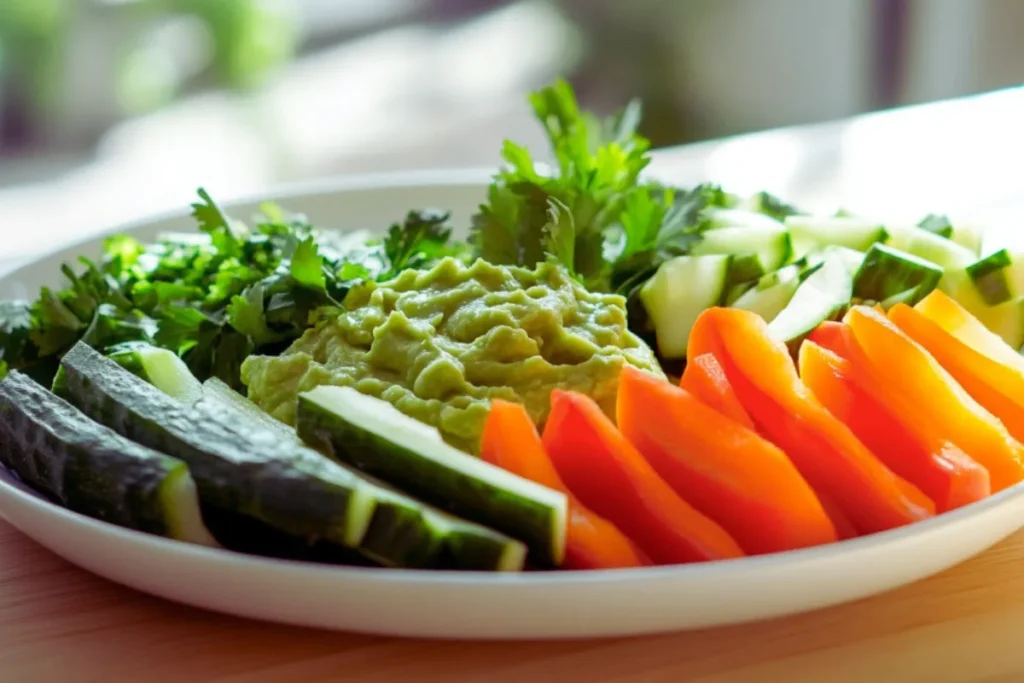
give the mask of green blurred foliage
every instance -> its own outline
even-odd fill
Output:
[[[118,63],[116,77],[119,102],[126,113],[135,113],[164,104],[175,97],[183,84],[176,74],[173,57],[149,42],[152,27],[172,18],[193,16],[206,34],[206,43],[212,48],[209,63],[204,65],[199,75],[207,84],[245,90],[260,87],[276,68],[294,57],[299,43],[298,26],[287,0],[121,0],[117,3],[98,0],[0,0],[0,85],[13,83],[30,98],[32,106],[47,107],[58,92],[65,74],[67,46],[78,21],[88,12],[97,12],[101,21],[115,21],[126,30],[117,37]]]

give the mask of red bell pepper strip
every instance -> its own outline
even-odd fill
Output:
[[[837,541],[836,530],[813,491],[784,453],[757,433],[704,404],[685,390],[665,380],[631,366],[626,366],[620,375],[616,413],[619,429],[661,477],[681,496],[701,512],[720,524],[749,555],[785,551]]]
[[[677,494],[653,469],[627,440],[593,400],[580,393],[554,389],[551,395],[551,410],[543,432],[543,444],[556,469],[571,491],[583,504],[614,524],[638,544],[647,556],[657,564],[673,564],[741,557],[743,553],[736,541],[719,525],[701,513]]]
[[[809,341],[804,341],[799,352],[799,367],[801,379],[829,411],[849,427],[858,438],[894,472],[917,486],[934,502],[939,513],[988,497],[991,491],[988,471],[955,445],[936,436],[922,441],[909,431],[902,421],[857,385],[854,370],[850,361]]]
[[[484,460],[520,476],[567,495],[569,503],[565,558],[562,566],[567,569],[596,569],[634,567],[646,564],[639,551],[615,526],[584,506],[570,493],[547,456],[535,425],[524,406],[495,398],[492,402],[482,435],[480,457]]]
[[[748,310],[717,308],[706,309],[699,317],[691,334],[688,356],[720,349],[717,356],[741,402],[761,432],[787,454],[814,489],[833,502],[860,533],[870,533],[897,527],[932,516],[935,505],[921,491],[892,472],[842,423],[829,412],[800,380],[785,344],[772,338],[763,319]]]

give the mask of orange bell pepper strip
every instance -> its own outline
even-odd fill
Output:
[[[714,354],[706,353],[695,358],[689,359],[680,382],[680,386],[705,404],[749,429],[755,429],[754,424],[740,403]]]
[[[821,347],[841,356],[845,356],[845,341],[843,335],[843,323],[836,321],[827,321],[820,323],[806,338]]]
[[[691,333],[688,354],[698,355],[709,350],[701,346],[710,340],[712,349],[720,348],[718,358],[741,402],[761,432],[786,453],[814,489],[837,506],[858,532],[864,534],[898,527],[932,516],[935,505],[918,488],[896,475],[856,438],[850,429],[829,412],[798,377],[794,363],[785,344],[772,338],[763,319],[748,311],[715,307],[705,310],[698,318]]]
[[[584,506],[573,497],[561,479],[544,450],[540,435],[524,406],[495,398],[492,402],[482,435],[480,456],[483,460],[547,487],[567,494],[569,505],[565,557],[562,567],[569,569],[600,569],[645,566],[645,562],[637,548],[612,524]]]
[[[940,364],[933,356],[886,317],[869,309],[857,306],[847,312],[845,333],[850,360],[858,373],[858,384],[871,393],[916,434],[936,436],[956,445],[989,471],[992,491],[998,492],[1024,479],[1024,447],[1012,437],[1003,424],[975,400]]]
[[[1024,400],[1024,374],[977,351],[947,332],[942,327],[913,308],[900,304],[889,311],[889,319],[937,360],[940,365],[982,406],[1000,420],[1017,442],[1024,440],[1024,405],[1019,401]]]
[[[581,393],[555,389],[551,395],[551,410],[543,432],[542,442],[558,473],[581,503],[611,522],[639,545],[642,551],[656,564],[675,564],[742,557],[744,553],[734,539],[719,525],[698,511],[674,491],[653,469],[627,440],[593,400]]]
[[[802,380],[827,409],[849,427],[857,437],[894,472],[917,486],[933,501],[939,513],[988,497],[991,491],[988,471],[951,442],[936,439],[922,444],[898,418],[857,385],[852,365],[850,361],[808,340],[803,343],[799,352],[799,371]]]
[[[915,309],[926,317],[939,325],[950,334],[977,352],[1002,364],[1013,368],[1020,373],[1024,373],[1024,356],[1004,341],[1000,336],[988,329],[985,325],[951,297],[940,290],[936,289],[915,305]]]
[[[616,407],[617,426],[659,475],[681,496],[702,513],[720,524],[739,544],[747,555],[785,551],[837,541],[836,531],[813,491],[783,452],[753,431],[703,403],[685,390],[640,369],[627,365],[620,375]]]

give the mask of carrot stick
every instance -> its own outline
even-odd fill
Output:
[[[533,420],[521,404],[496,399],[491,401],[491,406],[482,435],[480,456],[483,460],[547,487],[567,494],[569,505],[565,559],[562,566],[568,569],[591,569],[637,567],[645,564],[637,548],[612,524],[584,506],[570,493],[547,456]]]
[[[680,382],[680,386],[705,404],[749,429],[754,429],[754,424],[740,403],[725,374],[714,355],[709,352],[688,360]]]
[[[989,495],[991,490],[988,471],[953,444],[936,435],[922,439],[910,432],[901,420],[856,385],[854,369],[850,361],[809,341],[805,341],[799,352],[799,367],[802,380],[829,411],[849,427],[860,440],[894,472],[919,487],[935,504],[937,511],[942,512],[979,500]]]
[[[659,565],[741,557],[743,552],[732,537],[719,525],[699,512],[677,494],[651,467],[621,433],[592,399],[577,392],[554,390],[551,395],[551,411],[543,433],[543,443],[556,469],[574,495],[585,505],[613,523],[638,544],[648,557]]]
[[[697,346],[687,352],[698,355],[706,350],[699,345],[710,342],[711,349],[720,348],[717,356],[741,402],[761,432],[787,454],[814,489],[837,506],[860,533],[869,533],[901,526],[934,515],[934,504],[921,491],[892,472],[854,436],[850,429],[828,412],[800,380],[785,344],[770,337],[766,323],[756,314],[738,309],[710,308],[699,316],[689,339]]]
[[[931,354],[948,373],[982,406],[1000,420],[1017,442],[1024,441],[1024,370],[1019,367],[1020,363],[1004,364],[996,357],[979,350],[947,331],[938,323],[917,310],[901,304],[890,310],[889,317],[901,330]],[[1020,356],[1000,338],[996,339],[1008,352]]]
[[[992,491],[997,492],[1024,479],[1024,447],[1011,436],[1004,425],[976,401],[925,349],[915,342],[886,317],[867,308],[855,306],[847,314],[845,332],[850,360],[858,373],[857,383],[899,417],[909,429],[918,434],[935,433],[957,446],[989,471]]]
[[[671,487],[698,510],[718,523],[733,536],[747,554],[778,552],[837,541],[835,529],[811,488],[783,452],[753,431],[699,401],[685,390],[641,370],[628,366],[621,372],[617,398],[617,423],[623,434]]]

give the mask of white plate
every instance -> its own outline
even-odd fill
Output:
[[[187,545],[127,530],[71,513],[42,499],[0,469],[0,513],[25,534],[75,564],[114,581],[171,600],[236,615],[305,626],[407,636],[451,638],[553,638],[628,635],[713,626],[774,617],[829,606],[889,590],[949,568],[1000,541],[1023,526],[1024,486],[1017,486],[978,503],[908,527],[827,546],[767,556],[687,566],[581,572],[534,573],[517,575],[340,568],[266,559]],[[464,222],[485,194],[479,173],[465,175],[411,176],[329,183],[276,195],[286,208],[305,212],[318,225],[345,228],[384,226],[402,217],[407,209],[427,205],[453,209],[457,221]],[[91,242],[45,257],[0,279],[0,297],[29,294],[44,283],[58,284],[58,264],[82,253],[99,255],[99,242]],[[162,229],[189,229],[191,221],[183,215],[143,223],[124,229],[146,240]],[[254,210],[255,204],[232,206],[232,213],[243,219]]]

